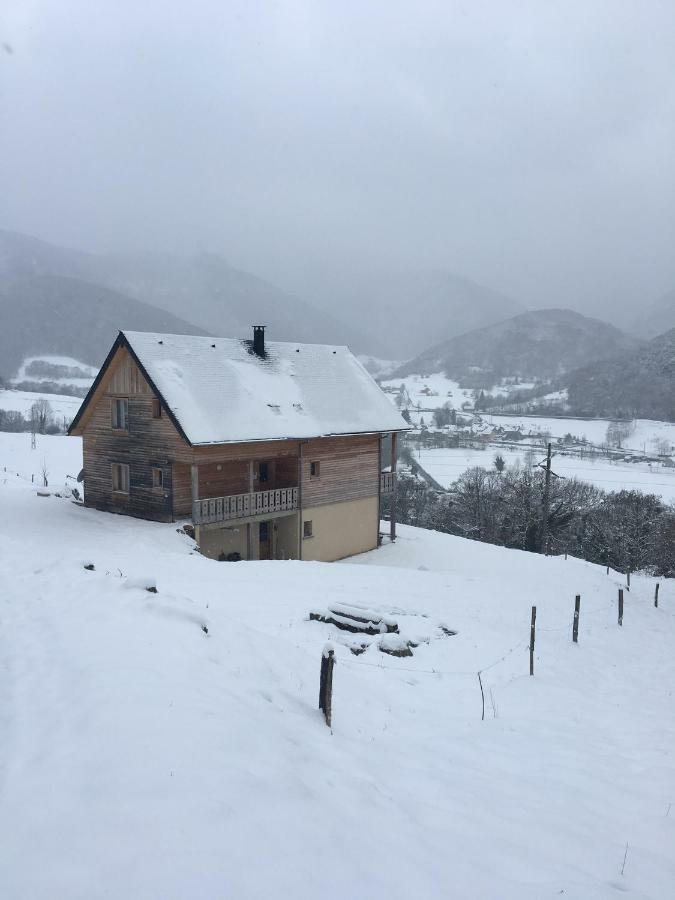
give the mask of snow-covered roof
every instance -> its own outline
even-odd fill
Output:
[[[125,331],[123,335],[192,445],[203,444],[314,437],[332,435],[405,430],[408,426],[363,366],[346,347],[295,343],[266,342],[264,360],[253,353],[249,342],[233,339]]]

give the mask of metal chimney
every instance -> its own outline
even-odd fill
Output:
[[[264,359],[266,355],[265,350],[265,325],[253,325],[253,352],[259,357]]]

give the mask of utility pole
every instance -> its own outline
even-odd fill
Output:
[[[545,471],[545,482],[543,500],[542,546],[544,555],[548,555],[549,527],[550,497],[551,466],[552,452],[552,445],[548,442]]]

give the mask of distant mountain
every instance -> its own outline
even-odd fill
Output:
[[[195,334],[205,334],[204,330],[157,308],[128,297],[104,287],[74,278],[55,275],[19,275],[0,277],[0,377],[12,377],[26,356],[51,354],[71,357],[94,366],[100,365],[119,331],[123,329]]]
[[[363,268],[359,271],[333,271],[308,275],[303,289],[315,296],[325,307],[338,310],[345,320],[357,323],[364,338],[359,347],[359,352],[387,359],[409,359],[435,343],[501,320],[525,311],[526,307],[517,300],[477,283],[446,271],[372,270]]]
[[[437,344],[397,370],[392,377],[440,372],[455,380],[464,382],[467,386],[488,388],[506,377],[517,377],[524,381],[539,380],[550,382],[590,361],[635,351],[642,343],[608,324],[565,309],[546,309],[524,313]]]
[[[635,333],[647,338],[653,338],[675,327],[675,290],[673,290],[658,299],[644,309],[634,323],[633,329]]]
[[[15,281],[35,275],[57,275],[80,279],[97,284],[157,307],[189,321],[210,333],[226,336],[247,336],[252,324],[267,324],[271,339],[281,340],[333,343],[354,345],[359,343],[359,335],[332,316],[317,309],[261,279],[232,267],[220,256],[209,254],[186,257],[152,254],[96,255],[58,247],[28,236],[0,230],[0,275]]]
[[[638,350],[619,359],[610,359],[587,366],[571,373],[567,381],[569,407],[571,412],[582,415],[597,415],[613,418],[647,418],[675,421],[675,328],[653,339]]]

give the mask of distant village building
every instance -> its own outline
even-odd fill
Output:
[[[191,519],[202,554],[219,559],[301,559],[330,561],[377,547],[382,496],[391,495],[391,537],[395,537],[395,506],[397,435],[409,427],[347,347],[266,342],[263,326],[256,326],[253,341],[121,331],[68,432],[83,438],[85,506],[162,522]]]

